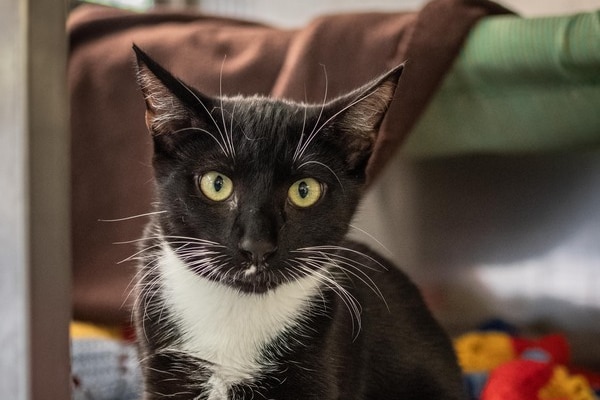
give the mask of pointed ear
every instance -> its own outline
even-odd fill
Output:
[[[145,98],[146,108],[146,124],[150,132],[154,137],[171,133],[183,128],[191,126],[195,114],[191,111],[199,106],[208,111],[212,100],[196,91],[175,77],[134,44],[133,48],[137,59],[137,80]]]
[[[337,139],[342,141],[343,148],[347,149],[347,159],[351,169],[365,168],[372,151],[382,122],[389,106],[393,99],[398,82],[404,68],[403,63],[360,88],[355,90],[332,101],[326,106],[335,130],[339,132]]]

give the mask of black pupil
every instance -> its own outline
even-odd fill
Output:
[[[303,199],[307,197],[309,193],[309,188],[307,184],[304,181],[300,183],[298,187],[298,193],[300,196]]]
[[[213,183],[213,186],[216,192],[219,192],[223,187],[223,179],[220,175],[216,177]]]

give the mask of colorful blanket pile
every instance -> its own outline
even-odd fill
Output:
[[[515,334],[513,328],[509,330],[486,330],[469,332],[455,339],[454,343],[459,362],[465,374],[465,380],[470,399],[489,400],[597,400],[600,389],[600,375],[571,366],[569,345],[564,335],[554,334],[531,339]]]
[[[600,392],[600,375],[570,366],[570,352],[568,342],[562,334],[556,334],[530,339],[511,332],[495,330],[470,331],[454,340],[458,358],[464,373],[466,385],[470,400],[598,400]],[[71,328],[72,350],[73,400],[134,400],[139,398],[142,388],[136,349],[130,329],[120,330],[78,323],[74,323]]]

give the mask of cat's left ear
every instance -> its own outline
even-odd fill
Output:
[[[335,139],[343,142],[343,148],[347,150],[347,160],[351,169],[364,169],[371,154],[382,122],[393,97],[405,64],[401,64],[360,88],[333,100],[325,106],[325,110],[336,131],[341,134]]]

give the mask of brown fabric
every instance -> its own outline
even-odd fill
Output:
[[[487,1],[435,0],[418,12],[353,14],[321,17],[300,30],[284,30],[253,23],[193,14],[158,11],[141,14],[94,6],[79,7],[71,15],[67,24],[70,40],[69,81],[71,95],[73,264],[74,268],[74,314],[76,318],[108,323],[128,321],[127,304],[133,300],[128,294],[133,273],[133,262],[117,263],[136,252],[133,244],[112,244],[139,238],[146,219],[142,217],[118,222],[100,221],[136,215],[150,211],[153,194],[151,164],[151,142],[144,125],[144,104],[135,83],[132,46],[134,42],[185,81],[209,94],[266,94],[300,100],[322,102],[327,84],[327,99],[362,84],[395,65],[407,61],[406,69],[369,166],[369,178],[373,180],[413,126],[453,61],[471,27],[482,16],[507,10]]]

